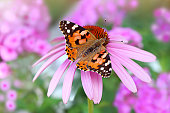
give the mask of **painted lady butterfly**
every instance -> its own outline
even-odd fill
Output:
[[[66,50],[65,50],[68,56],[68,59],[74,62],[75,61],[77,60],[78,61],[76,65],[78,69],[85,71],[92,71],[96,72],[101,75],[101,76],[106,78],[110,76],[112,70],[111,65],[111,61],[108,53],[105,47],[106,45],[109,41],[107,33],[101,28],[97,26],[86,26],[82,27],[72,22],[63,20],[62,22],[61,20],[59,27],[65,36],[66,42]]]

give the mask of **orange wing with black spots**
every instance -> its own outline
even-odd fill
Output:
[[[77,56],[77,49],[73,48],[69,48],[66,44],[66,49],[65,50],[69,60],[73,61],[74,62],[76,60]]]
[[[68,56],[68,59],[74,62],[74,61],[78,59],[78,57],[80,57],[81,52],[87,48],[88,44],[92,43],[94,39],[95,40],[96,39],[94,35],[84,28],[76,24],[69,21],[66,21],[64,20],[60,22],[60,26],[59,27],[61,31],[62,31],[65,36],[66,42],[66,48],[65,50]],[[88,42],[90,43],[87,43]]]
[[[101,48],[101,51],[96,53],[96,54],[86,60],[80,61],[76,64],[78,69],[85,71],[92,71],[96,72],[102,76],[102,77],[106,78],[110,76],[112,70],[111,61],[109,55],[109,54],[103,45]]]
[[[84,44],[90,40],[94,40],[96,39],[94,35],[84,28],[76,24],[69,21],[67,21],[63,20],[62,22],[61,20],[59,27],[61,31],[62,31],[65,36],[67,46],[71,48],[80,47]]]
[[[105,46],[108,42],[108,37],[107,32],[103,29],[99,27],[95,26],[84,26],[84,28],[72,22],[63,20],[63,21],[60,22],[60,26],[59,27],[65,36],[66,42],[66,52],[69,60],[73,61],[78,60],[77,64],[76,65],[78,69],[85,71],[92,71],[96,72],[102,76],[103,77],[109,77],[111,73],[112,69],[111,67],[111,63],[110,59],[109,54],[105,48]]]

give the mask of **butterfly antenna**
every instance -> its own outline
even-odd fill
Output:
[[[105,33],[104,35],[106,28],[106,19],[104,19],[104,29],[103,36],[105,36]]]

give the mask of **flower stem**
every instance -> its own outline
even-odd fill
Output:
[[[93,113],[93,101],[88,98],[88,113]]]

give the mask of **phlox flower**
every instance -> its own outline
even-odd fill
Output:
[[[16,108],[16,103],[13,101],[7,101],[6,104],[6,109],[9,111],[14,111]]]
[[[115,25],[113,26],[118,26],[122,25],[122,23],[125,17],[127,12],[130,10],[136,9],[138,6],[138,0],[82,0],[78,2],[76,6],[71,13],[71,14],[66,16],[65,19],[76,23],[82,25],[95,25],[98,21],[101,18],[106,19],[108,23]],[[87,3],[91,3],[89,4],[87,6]]]
[[[0,102],[2,102],[6,99],[5,98],[3,94],[0,94]]]
[[[17,92],[14,90],[10,90],[7,92],[7,96],[8,100],[16,100],[17,96]]]
[[[1,33],[0,40],[0,56],[3,61],[9,61],[16,60],[20,54],[21,54],[25,51],[28,52],[32,52],[36,53],[40,55],[44,55],[51,47],[47,42],[48,34],[48,29],[50,21],[50,17],[46,6],[43,1],[43,0],[10,0],[6,1],[0,1],[1,6],[0,9],[1,14],[0,15],[1,19],[0,20],[0,35]],[[34,42],[33,41],[37,43],[32,44],[30,44]]]
[[[4,80],[0,82],[0,88],[2,91],[6,91],[10,89],[10,82],[6,80]]]
[[[120,113],[130,113],[131,109],[135,109],[133,110],[137,113],[169,113],[170,109],[170,102],[169,104],[170,97],[169,92],[170,74],[168,73],[163,73],[161,74],[160,74],[156,81],[155,81],[151,84],[147,84],[143,82],[138,80],[139,79],[134,78],[136,83],[137,83],[138,89],[138,93],[136,94],[131,93],[130,91],[121,84],[114,101],[112,105],[116,106],[119,112]]]
[[[136,31],[130,28],[115,27],[114,29],[113,27],[113,29],[109,31],[109,34],[112,36],[119,36],[124,38],[129,42],[127,43],[133,46],[142,47],[142,36]]]
[[[0,62],[0,79],[4,79],[5,78],[11,74],[11,70],[9,66],[4,62]]]
[[[154,13],[155,20],[156,21],[152,24],[151,29],[157,39],[162,41],[165,42],[169,42],[170,40],[170,31],[169,33],[170,29],[170,10],[169,10],[165,8],[157,8],[159,9],[154,9],[156,10],[152,13]]]
[[[151,79],[149,75],[136,63],[132,60],[130,59],[133,59],[145,62],[150,62],[155,61],[156,57],[152,54],[143,50],[137,48],[126,44],[121,42],[122,38],[113,35],[109,35],[109,42],[106,46],[107,51],[110,53],[111,64],[113,69],[123,83],[129,90],[133,92],[137,92],[137,89],[135,84],[132,78],[129,74],[124,67],[125,67],[132,72],[136,76],[140,79],[145,82],[151,82]],[[65,74],[62,91],[62,96],[63,102],[66,104],[68,102],[70,94],[75,72],[77,67],[76,66],[76,60],[75,62],[71,62],[71,61],[65,58],[64,61],[54,74],[53,77],[50,82],[48,90],[47,96],[50,96],[52,94],[58,83],[63,74],[65,73]],[[94,101],[95,104],[99,103],[101,99],[102,95],[103,85],[101,76],[94,72],[86,71],[88,72],[81,71],[81,79],[84,90],[86,94],[89,99]],[[55,45],[49,53],[45,55],[34,64],[33,67],[48,58],[48,59],[40,68],[37,72],[33,79],[34,82],[40,74],[52,63],[58,59],[66,54],[65,51],[65,38],[63,37],[58,37],[53,41],[57,43],[60,42],[59,44]]]

